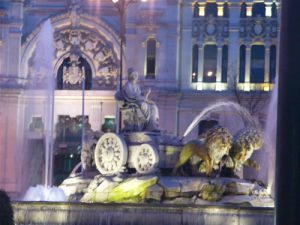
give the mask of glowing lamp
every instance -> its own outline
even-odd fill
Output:
[[[207,74],[208,78],[209,77],[213,76],[213,72],[212,71],[208,71]]]

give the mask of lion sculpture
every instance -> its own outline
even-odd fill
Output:
[[[232,146],[233,138],[227,129],[219,126],[217,126],[208,130],[205,134],[203,139],[193,140],[187,143],[183,148],[179,156],[179,160],[174,169],[174,172],[176,172],[178,168],[185,164],[191,157],[196,156],[200,158],[201,163],[199,168],[199,172],[204,173],[208,176],[212,174],[213,170],[216,170],[220,168],[220,162],[224,156],[229,155],[229,151]]]
[[[254,160],[250,159],[250,158],[255,150],[257,150],[261,149],[264,143],[262,132],[260,130],[253,128],[245,128],[237,133],[234,138],[234,141],[232,149],[230,151],[230,158],[231,158],[226,165],[227,167],[231,168],[235,171],[241,169],[243,165],[245,165],[255,169],[259,171],[260,167]]]

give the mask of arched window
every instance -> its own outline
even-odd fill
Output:
[[[195,2],[193,12],[193,16],[195,17],[199,17],[199,3],[197,2]]]
[[[252,17],[255,17],[259,15],[262,17],[265,17],[265,4],[263,3],[254,3],[252,9]]]
[[[240,16],[240,18],[246,18],[247,14],[246,16],[246,4],[244,1],[241,5]]]
[[[251,49],[251,71],[250,82],[253,83],[263,83],[264,81],[264,76],[265,68],[264,70],[265,62],[265,47],[262,45],[253,45]]]
[[[229,7],[227,2],[225,2],[223,6],[223,17],[225,18],[229,18]]]
[[[70,57],[65,58],[60,66],[58,70],[57,77],[57,84],[56,88],[59,90],[78,90],[82,89],[82,84],[81,82],[82,76],[85,76],[85,90],[89,90],[92,89],[92,70],[89,64],[86,59],[81,56],[75,54],[71,54]]]
[[[228,62],[228,46],[226,45],[224,45],[222,49],[222,64],[221,79],[222,82],[225,83],[227,82],[227,78]]]
[[[146,78],[154,79],[155,77],[156,59],[156,40],[153,38],[149,38],[147,42],[147,53],[146,70]]]
[[[216,78],[217,60],[217,46],[215,45],[206,45],[204,48],[204,61],[203,78],[203,82],[216,82]]]
[[[270,48],[270,83],[274,83],[275,82],[276,72],[276,46],[274,45],[273,44]]]
[[[197,82],[198,80],[198,49],[199,47],[196,43],[193,47],[192,60],[192,82]]]
[[[270,17],[274,18],[277,18],[277,7],[276,3],[273,2],[271,10],[272,12],[272,16]]]
[[[205,15],[206,17],[210,15],[215,16],[213,17],[217,17],[218,16],[217,11],[218,11],[217,8],[217,4],[215,3],[206,3],[205,8]]]
[[[239,66],[239,83],[244,83],[245,81],[245,73],[246,59],[245,61],[246,55],[246,47],[245,45],[241,45],[240,47]]]

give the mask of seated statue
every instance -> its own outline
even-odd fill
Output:
[[[138,72],[130,69],[128,71],[128,80],[122,89],[121,94],[121,98],[128,104],[133,104],[137,106],[138,110],[131,110],[129,114],[136,114],[134,115],[129,115],[130,119],[129,120],[127,114],[127,119],[128,120],[124,119],[125,126],[133,128],[132,131],[159,131],[159,114],[158,109],[155,103],[148,98],[151,91],[149,88],[146,93],[142,93],[141,89],[138,83]]]

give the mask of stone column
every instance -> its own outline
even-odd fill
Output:
[[[269,90],[270,76],[270,45],[268,44],[266,45],[265,46],[265,55],[264,64],[265,62],[264,66],[265,70],[264,77],[264,90],[267,91]]]
[[[251,64],[251,45],[247,44],[246,47],[246,57],[245,62],[246,60],[245,71],[245,77],[244,90],[246,91],[250,91],[250,80]]]
[[[299,14],[300,2],[297,0],[282,0],[280,45],[279,78],[278,105],[277,134],[276,169],[276,206],[275,204],[276,214],[275,219],[276,225],[285,225],[289,224],[293,225],[300,224],[300,197],[299,193],[300,187],[300,120],[300,97],[299,93],[300,75],[300,65],[299,61],[300,55],[300,26],[297,25],[297,21],[300,21],[300,12]]]
[[[178,87],[182,90],[187,90],[193,88],[193,85],[191,81],[192,67],[192,37],[192,25],[193,17],[191,16],[192,8],[192,4],[185,1],[182,5],[182,14],[185,15],[191,15],[189,16],[181,17],[182,21],[181,30],[181,36],[179,42],[180,51],[179,60],[180,65],[178,81]]]
[[[222,68],[222,46],[223,45],[219,44],[217,46],[217,63],[216,80],[216,91],[221,90],[222,86],[221,88],[221,84]]]
[[[6,54],[7,62],[6,60],[7,71],[8,75],[18,76],[20,75],[21,47],[22,28],[23,26],[23,1],[21,0],[14,0],[12,1],[11,2],[11,9],[12,7],[11,14],[10,13],[9,16],[11,21],[10,22],[8,32],[8,38],[6,42],[6,49],[7,53]]]
[[[239,51],[240,47],[239,40],[240,15],[240,3],[229,2],[229,10],[230,18],[229,22],[230,24],[229,29],[228,50],[228,83],[229,89],[234,88],[236,88],[232,86],[236,84],[235,80],[238,79],[239,73]]]
[[[203,88],[203,77],[204,61],[204,47],[203,43],[199,43],[198,46],[199,46],[198,51],[198,83],[197,88],[198,90],[202,90]]]

